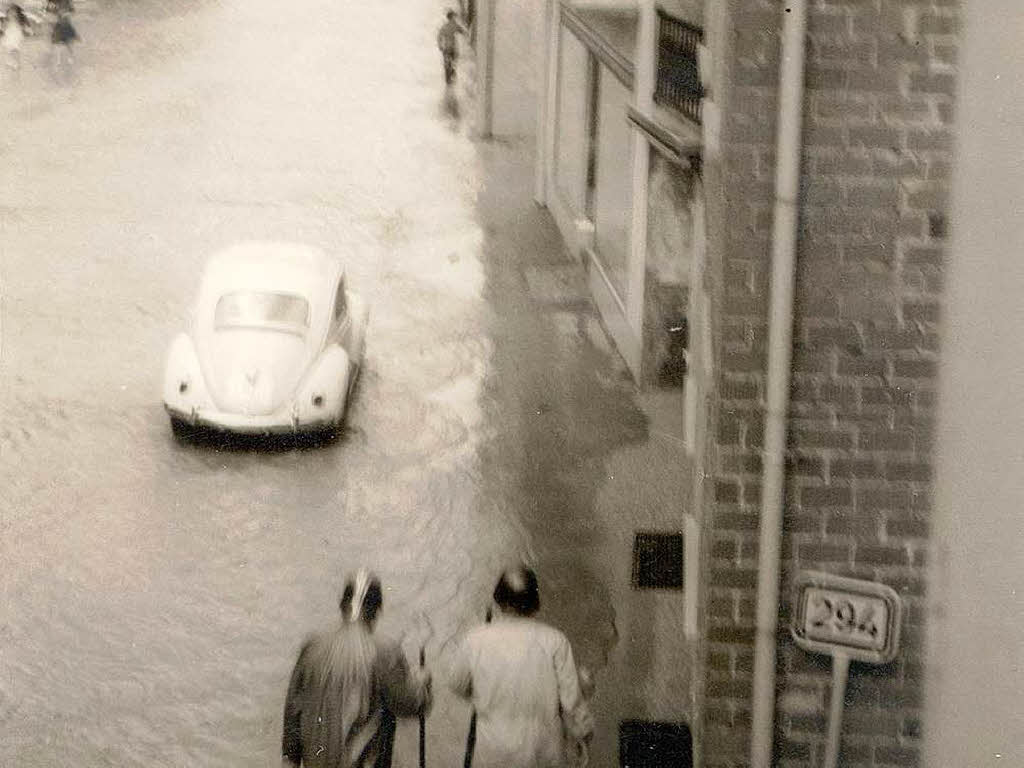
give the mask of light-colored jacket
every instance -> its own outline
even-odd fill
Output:
[[[569,640],[559,631],[532,618],[500,616],[493,623],[481,626],[469,632],[455,653],[450,670],[450,686],[460,696],[470,699],[477,713],[477,729],[473,768],[561,768],[567,764],[566,735],[571,740],[586,740],[593,731],[593,720],[580,690],[578,674]]]

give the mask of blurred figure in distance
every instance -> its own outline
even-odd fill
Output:
[[[451,85],[455,79],[455,67],[458,56],[458,50],[457,35],[466,33],[464,29],[456,19],[456,11],[449,9],[446,13],[446,20],[439,29],[437,35],[437,45],[442,54],[443,63],[446,85]]]

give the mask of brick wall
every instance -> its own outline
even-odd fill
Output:
[[[777,766],[821,765],[829,694],[829,660],[797,650],[788,635],[792,575],[807,568],[881,581],[895,587],[906,603],[903,649],[895,661],[881,668],[852,664],[840,763],[844,766],[917,766],[921,727],[921,652],[925,561],[931,503],[932,439],[951,153],[954,72],[958,34],[958,5],[952,0],[810,0],[797,283],[780,616],[775,754]],[[741,766],[748,762],[765,366],[772,216],[776,96],[782,4],[769,0],[731,0],[715,54],[721,71],[713,96],[722,109],[722,152],[708,161],[709,220],[723,222],[710,238],[718,293],[714,312],[718,377],[708,499],[702,749],[705,766]]]

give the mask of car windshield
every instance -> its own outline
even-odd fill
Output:
[[[241,292],[223,295],[218,301],[215,312],[215,328],[246,327],[264,327],[300,333],[304,333],[309,325],[309,305],[306,299],[296,295],[268,292]]]

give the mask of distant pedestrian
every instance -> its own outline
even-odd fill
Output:
[[[465,30],[456,19],[456,11],[449,9],[446,13],[446,20],[439,29],[437,35],[437,45],[442,55],[445,78],[445,83],[449,85],[455,81],[455,67],[458,57],[458,50],[457,35],[465,34]]]
[[[7,9],[3,22],[2,33],[0,33],[0,46],[4,51],[6,65],[15,72],[19,71],[21,66],[20,51],[24,38],[29,32],[29,22],[21,6],[17,4],[11,4]]]
[[[471,701],[477,717],[473,754],[466,762],[476,768],[563,768],[568,765],[585,765],[594,723],[580,687],[580,680],[568,638],[561,632],[533,618],[541,606],[536,574],[524,566],[505,571],[492,594],[500,612],[489,622],[470,631],[457,650],[451,664],[450,686],[456,694]]]
[[[72,43],[80,38],[71,20],[71,16],[74,10],[72,0],[52,0],[48,5],[49,12],[54,15],[55,19],[51,35],[51,40],[54,59],[55,74],[67,76],[73,63]]]
[[[400,646],[375,638],[373,631],[383,601],[380,580],[363,569],[346,580],[340,604],[342,619],[340,625],[331,631],[314,635],[304,643],[292,673],[284,706],[282,749],[282,766],[303,766],[307,768],[387,768],[390,764],[397,717],[414,715],[426,711],[430,703],[430,676],[421,668],[409,669]]]

